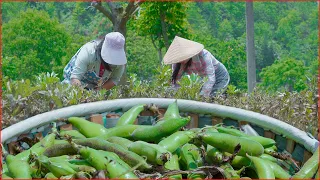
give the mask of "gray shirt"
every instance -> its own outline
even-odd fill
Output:
[[[80,80],[81,81],[85,81],[88,70],[89,71],[93,71],[98,76],[99,74],[101,62],[102,60],[98,54],[99,52],[96,51],[96,47],[100,43],[96,41],[92,41],[87,43],[81,48],[81,49],[76,57],[75,64],[71,73],[70,79],[75,78]],[[112,65],[110,66],[112,70],[112,71],[105,70],[103,74],[101,79],[102,83],[103,83],[110,79],[116,86],[120,81],[120,79],[123,74],[125,67],[125,65]],[[98,85],[88,82],[83,83],[88,85],[86,86],[90,89]]]

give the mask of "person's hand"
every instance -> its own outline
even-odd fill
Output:
[[[71,80],[71,84],[77,86],[81,86],[81,83],[79,79],[73,78]]]

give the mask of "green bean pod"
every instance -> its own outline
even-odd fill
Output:
[[[52,146],[48,148],[44,151],[42,155],[49,157],[52,157],[66,155],[73,155],[77,154],[76,150],[72,148],[72,146],[68,143],[64,143],[62,144],[55,144]]]
[[[222,163],[223,159],[223,157],[224,157],[222,152],[216,148],[209,145],[208,144],[205,158],[209,163],[218,164]]]
[[[195,132],[189,131],[177,131],[159,142],[158,145],[164,148],[170,152],[172,153],[173,152],[181,146],[187,143],[196,136]]]
[[[68,141],[60,139],[55,139],[54,141],[54,145],[59,144],[69,144]]]
[[[268,148],[274,146],[276,144],[275,140],[268,138],[260,136],[249,136],[245,137],[242,138],[245,138],[259,142],[264,148]]]
[[[123,126],[119,126],[108,129],[108,132],[103,135],[98,137],[99,138],[106,140],[109,138],[114,136],[126,138],[131,138],[132,133],[138,128],[149,127],[145,125],[121,125]]]
[[[253,156],[259,156],[263,154],[264,150],[263,146],[259,143],[255,141],[248,139],[231,135],[222,133],[217,133],[211,132],[213,133],[203,133],[200,135],[202,140],[206,143],[219,149],[227,152],[232,153],[234,152],[234,148],[239,144],[241,145],[241,148],[238,154],[238,155],[243,156],[247,155],[245,154],[247,153]]]
[[[150,144],[150,146],[156,149],[157,149],[158,153],[161,154],[157,157],[157,161],[161,161],[165,163],[166,162],[170,159],[171,159],[172,155],[172,153],[167,150],[166,149],[162,147],[157,144]]]
[[[55,176],[54,176],[52,172],[50,172],[46,174],[44,178],[49,179],[59,179]]]
[[[63,136],[68,135],[72,137],[74,139],[79,139],[86,138],[85,136],[78,131],[76,130],[68,130],[64,131],[60,131],[60,136]]]
[[[83,165],[90,166],[91,165],[87,160],[83,159],[74,159],[67,161],[71,164],[79,165]]]
[[[276,163],[268,160],[264,160],[265,163],[269,165],[272,169],[274,173],[275,177],[275,178],[280,179],[289,179],[291,177],[289,173],[287,172],[280,166]]]
[[[275,163],[281,162],[284,160],[278,159],[268,154],[263,154],[259,157],[266,160],[268,160]]]
[[[240,137],[245,137],[249,136],[249,135],[237,129],[232,128],[228,127],[230,128],[226,127],[219,126],[215,128],[219,131],[217,132],[224,133]]]
[[[69,165],[69,163],[65,162],[54,162],[50,161],[48,157],[44,156],[39,156],[38,159],[39,163],[45,167],[56,177],[60,178],[62,176],[68,175],[76,173]]]
[[[269,165],[269,164],[265,162],[267,160],[264,160],[258,157],[251,156],[247,154],[247,156],[252,162],[252,166],[257,174],[260,180],[261,179],[275,179],[275,176],[273,170]]]
[[[143,171],[150,170],[151,166],[145,161],[145,159],[135,153],[125,149],[121,146],[120,145],[108,142],[102,139],[96,138],[89,138],[85,139],[75,139],[73,142],[80,145],[85,146],[87,146],[93,148],[97,150],[101,150],[113,152],[117,154],[121,159],[127,163],[132,167],[138,164],[142,164],[138,168],[138,170]],[[59,156],[67,154],[75,154],[77,153],[73,147],[69,144],[57,144],[47,149],[44,153],[44,155],[49,156],[47,157]]]
[[[143,163],[139,167],[138,169],[142,171],[151,169],[151,166],[148,164],[147,163],[144,158],[135,153],[125,149],[121,146],[120,145],[108,142],[102,139],[94,138],[90,138],[86,139],[78,139],[74,140],[75,143],[81,145],[90,147],[95,149],[100,150],[108,151],[116,153],[123,161],[127,163],[132,167],[140,163]]]
[[[264,149],[264,153],[267,154],[268,154],[272,153],[277,152],[277,148],[274,144],[274,146],[267,148]]]
[[[169,161],[168,161],[164,164],[164,168],[167,170],[180,170],[179,162],[179,158],[177,154],[173,154]],[[180,174],[175,174],[177,175],[173,175],[167,178],[171,179],[182,179],[182,175]]]
[[[116,125],[116,127],[125,125],[129,125],[134,124],[135,121],[139,114],[145,109],[146,105],[147,104],[141,104],[134,106],[131,108],[120,117]]]
[[[107,170],[109,178],[131,179],[135,179],[138,177],[132,172],[128,172],[128,169],[126,168],[116,161],[115,160],[107,159],[105,157],[100,151],[87,147],[82,147],[81,149],[80,147],[80,152],[81,156],[87,160],[90,164],[98,170]]]
[[[85,136],[86,137],[95,137],[103,135],[107,133],[108,131],[105,127],[97,123],[91,122],[85,119],[77,117],[72,117],[68,118],[68,121],[79,130],[79,132]]]
[[[26,178],[27,179],[32,178],[32,171],[30,166],[26,159],[21,159],[18,157],[11,155],[7,155],[6,159],[8,171],[11,174],[13,178],[18,178],[22,179]]]
[[[197,168],[200,166],[202,166],[202,159],[199,150],[199,148],[193,144],[189,144],[187,143],[177,150],[177,154],[179,155],[182,168],[188,170],[192,170]],[[201,174],[193,173],[189,173],[187,177],[189,179],[202,179],[205,177]]]
[[[195,169],[203,164],[199,148],[193,144],[188,144],[183,145],[178,153],[181,159],[180,159],[183,165],[188,169]]]
[[[216,127],[212,126],[208,126],[203,128],[202,128],[200,132],[203,133],[209,133],[213,132],[218,133],[218,129],[217,131]]]
[[[51,147],[54,143],[56,135],[57,134],[53,133],[46,136],[39,142],[32,146],[31,148],[20,153],[15,156],[16,157],[22,160],[28,160],[31,153],[31,152],[38,155],[44,154],[43,153],[47,148]]]
[[[248,167],[250,167],[252,164],[251,160],[249,158],[241,156],[235,156],[231,163],[232,166],[236,168],[242,168],[243,166]]]
[[[99,150],[100,153],[105,157],[110,160],[112,160],[116,161],[123,166],[129,170],[130,169],[132,168],[125,162],[121,159],[120,158],[118,155],[112,152],[105,151]]]
[[[110,163],[107,164],[108,177],[114,179],[112,178],[125,179],[138,179],[138,177],[131,171],[128,172],[128,169],[123,166],[119,163],[117,161],[111,160]]]
[[[133,144],[133,142],[125,138],[114,136],[107,138],[107,141],[113,143],[117,144],[121,146],[126,149],[128,149],[128,147],[132,142]]]
[[[319,145],[316,150],[313,154],[302,167],[292,178],[295,179],[307,179],[312,178],[317,171],[319,166]]]
[[[169,105],[163,117],[164,120],[174,118],[181,118],[180,114],[179,113],[179,109],[177,104],[177,100],[174,101],[174,102]]]
[[[94,174],[96,171],[96,169],[88,165],[78,165],[72,164],[68,162],[69,166],[74,170],[77,172],[86,172],[92,174]]]
[[[272,146],[276,144],[275,140],[268,138],[260,136],[251,136],[239,130],[231,128],[221,127],[222,126],[216,128],[220,133],[224,133],[240,137],[244,137],[258,142],[265,148],[271,147]]]
[[[146,126],[137,128],[132,134],[133,139],[138,140],[140,140],[148,142],[152,142],[157,141],[157,140],[167,136],[170,135],[178,130],[182,127],[186,125],[190,121],[190,117],[186,117],[188,118],[175,118],[159,121],[156,125],[152,126]]]
[[[105,158],[99,151],[99,150],[94,149],[89,147],[81,146],[78,145],[72,142],[71,142],[73,147],[78,150],[79,154],[86,160],[97,170],[107,170],[107,165],[108,165],[110,161]]]
[[[52,162],[68,162],[72,160],[80,158],[80,156],[78,155],[71,156],[67,155],[63,155],[61,156],[51,157],[48,159]]]
[[[166,152],[161,151],[161,147],[158,146],[156,147],[146,142],[142,141],[136,141],[132,143],[131,143],[127,150],[129,150],[141,156],[146,156],[148,161],[154,164],[162,165],[168,160],[167,156],[168,154],[167,150]]]
[[[225,163],[219,166],[221,167],[219,168],[223,169],[223,174],[226,179],[239,179],[240,177],[240,176],[237,171],[234,170],[232,166],[228,163]]]

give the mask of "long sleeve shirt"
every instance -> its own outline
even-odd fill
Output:
[[[192,58],[192,61],[190,66],[186,69],[185,70],[185,65],[181,65],[180,69],[177,76],[177,81],[181,79],[182,75],[185,73],[190,74],[194,73],[197,74],[202,77],[208,77],[208,81],[204,84],[200,93],[201,94],[205,95],[209,95],[211,93],[212,89],[216,82],[216,76],[215,72],[220,62],[208,51],[204,48],[200,53]],[[177,64],[173,64],[172,68],[175,69],[176,65]]]
[[[65,74],[65,78],[70,80],[74,78],[78,79],[85,84],[87,84],[87,87],[92,88],[98,85],[97,84],[97,83],[92,82],[87,80],[93,77],[89,77],[87,76],[92,76],[92,73],[88,73],[89,71],[93,72],[97,75],[99,75],[101,62],[103,61],[96,50],[96,46],[97,46],[99,42],[97,41],[91,41],[82,46],[80,50],[77,53],[71,60],[67,66],[66,66],[64,74]],[[103,75],[102,73],[101,81],[104,82],[110,79],[116,86],[120,81],[120,79],[123,74],[125,67],[125,65],[110,65],[112,71],[104,70]]]

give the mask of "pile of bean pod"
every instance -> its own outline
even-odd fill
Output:
[[[148,178],[155,179],[163,178],[178,179],[231,178],[254,179],[272,179],[279,178],[284,179],[295,178],[299,179],[312,178],[317,172],[319,161],[319,148],[307,162],[293,174],[289,174],[282,164],[290,159],[277,151],[274,140],[260,136],[250,136],[235,128],[226,127],[221,124],[200,128],[186,129],[186,125],[190,122],[190,117],[181,117],[176,101],[170,104],[165,113],[160,116],[154,125],[134,125],[135,121],[141,112],[147,109],[156,111],[156,107],[143,104],[134,106],[121,116],[115,127],[108,129],[101,125],[78,117],[71,117],[66,120],[78,130],[58,131],[54,122],[52,128],[48,135],[35,144],[29,149],[15,155],[9,154],[3,148],[3,160],[2,178],[45,178],[52,179],[59,178],[63,179],[84,178],[88,179],[95,178],[142,179]]]

